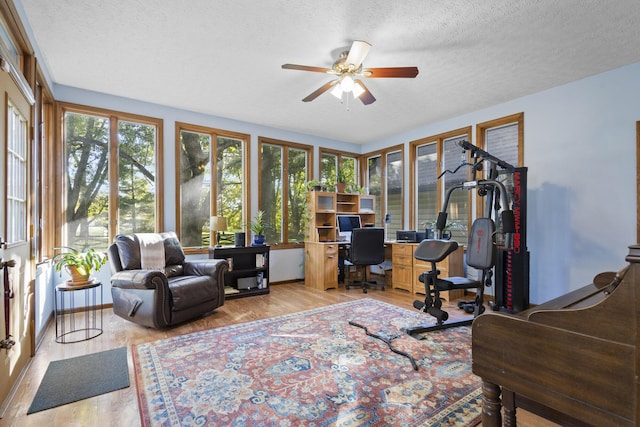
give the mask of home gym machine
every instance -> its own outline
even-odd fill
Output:
[[[489,304],[496,311],[516,312],[528,308],[529,282],[529,258],[526,246],[526,168],[513,166],[466,141],[460,141],[463,152],[469,151],[472,163],[464,162],[454,171],[445,170],[437,179],[448,173],[454,173],[464,166],[471,167],[472,179],[453,186],[447,191],[442,209],[438,216],[433,239],[422,241],[414,253],[414,258],[431,263],[431,270],[421,274],[419,280],[425,284],[425,301],[416,300],[413,304],[415,308],[436,318],[436,324],[406,328],[405,332],[419,340],[423,332],[470,324],[476,316],[484,312],[484,288],[492,285],[495,271],[495,300]],[[473,190],[484,200],[484,216],[473,221],[466,251],[466,265],[478,270],[481,277],[477,279],[465,277],[454,277],[440,278],[436,265],[458,248],[458,242],[440,239],[446,224],[451,194],[456,190]],[[473,318],[445,324],[449,314],[442,309],[441,291],[476,289],[476,295],[474,301],[460,301],[458,307],[473,314]],[[485,179],[478,176],[486,165]]]

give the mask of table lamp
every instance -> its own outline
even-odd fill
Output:
[[[216,232],[215,246],[220,248],[220,231],[227,231],[227,225],[226,218],[219,216],[210,216],[210,228],[212,236],[211,238],[213,242],[213,233]]]

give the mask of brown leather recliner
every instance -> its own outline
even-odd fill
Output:
[[[108,249],[108,258],[112,272],[111,281],[114,313],[127,320],[149,327],[162,328],[177,324],[203,315],[224,304],[224,274],[229,268],[227,260],[209,259],[187,261],[179,241],[174,232],[159,233],[164,245],[164,270],[141,270],[141,259],[140,242],[136,235],[117,235],[114,242]]]

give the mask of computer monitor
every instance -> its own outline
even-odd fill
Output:
[[[361,228],[361,223],[360,216],[356,215],[337,215],[337,221],[339,240],[351,241],[351,233],[354,228]]]

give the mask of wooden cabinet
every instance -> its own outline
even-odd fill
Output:
[[[307,241],[316,242],[332,242],[336,241],[336,199],[337,193],[316,191],[312,191],[307,193],[307,198],[309,213],[309,220]]]
[[[393,273],[392,278],[392,288],[402,289],[413,293],[413,253],[415,249],[415,246],[408,243],[392,243],[392,269]]]
[[[416,294],[420,294],[424,295],[425,291],[424,284],[419,281],[419,276],[423,273],[431,270],[430,263],[418,260],[413,257],[414,252],[418,245],[417,243],[392,243],[392,268],[393,274],[392,287],[405,290]],[[464,275],[463,257],[464,253],[463,247],[460,247],[441,262],[435,265],[440,271],[439,277],[459,277]],[[448,300],[460,298],[464,295],[464,290],[457,290],[448,292],[441,292],[441,297]]]
[[[209,247],[209,258],[218,259],[225,259],[229,262],[230,270],[224,274],[225,295],[225,299],[230,299],[235,298],[269,293],[269,258],[270,246],[263,246],[235,247]]]
[[[359,215],[361,219],[361,224],[363,227],[368,226],[375,226],[375,196],[371,195],[366,195],[342,193],[336,193],[337,200],[336,207],[338,214],[344,214]]]
[[[327,243],[305,242],[305,285],[314,288],[322,290],[338,287],[338,252],[339,248],[338,243]]]
[[[336,214],[360,215],[362,226],[375,225],[375,196],[355,194],[312,191],[307,193],[308,211],[308,231],[305,246],[305,285],[318,289],[324,290],[338,287],[338,251]],[[406,279],[410,282],[411,272]]]

